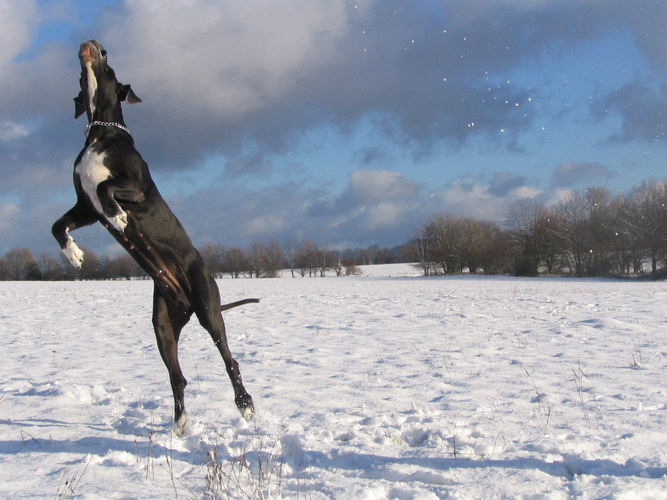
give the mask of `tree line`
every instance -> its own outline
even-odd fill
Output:
[[[548,207],[536,201],[519,201],[509,206],[502,224],[477,220],[473,218],[436,215],[422,227],[419,236],[413,243],[416,260],[425,274],[455,274],[464,272],[529,276],[561,274],[580,276],[607,276],[651,273],[655,276],[664,265],[667,252],[667,181],[653,181],[644,183],[625,194],[613,196],[607,188],[591,187],[583,191],[572,192],[558,204]]]
[[[283,269],[293,277],[357,274],[359,265],[407,262],[414,263],[426,275],[467,273],[510,274],[522,276],[553,275],[600,276],[663,273],[667,254],[667,181],[652,181],[643,183],[627,193],[615,196],[607,188],[591,187],[583,191],[572,192],[557,205],[547,206],[536,201],[518,201],[509,206],[502,222],[491,222],[469,217],[437,214],[422,225],[412,240],[396,247],[386,248],[374,245],[364,248],[333,250],[309,240],[289,240],[283,245],[274,239],[268,242],[255,241],[246,247],[209,244],[198,249],[214,277],[278,277]],[[57,259],[45,253],[36,257],[26,248],[14,248],[0,258],[0,280],[75,280],[134,279],[147,278],[142,269],[127,255],[99,257],[87,248],[81,270],[74,269],[61,253]]]
[[[331,250],[312,241],[289,242],[283,247],[275,239],[267,243],[256,241],[244,248],[237,246],[228,247],[221,244],[209,244],[199,248],[199,252],[213,276],[220,279],[226,275],[232,278],[249,277],[278,277],[285,268],[294,276],[308,277],[322,276],[333,273],[338,276],[358,274],[357,263],[381,263],[400,262],[397,256],[389,250],[380,248],[374,245],[366,249],[355,249],[342,252]],[[68,280],[96,280],[145,279],[147,275],[130,256],[124,254],[117,257],[99,257],[88,248],[82,246],[85,256],[81,269],[75,269],[64,255],[60,254],[57,259],[45,253],[35,257],[28,248],[13,248],[0,258],[0,281],[15,280],[38,280],[45,281]]]

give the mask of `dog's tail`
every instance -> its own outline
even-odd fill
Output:
[[[233,308],[239,306],[250,303],[259,303],[261,299],[253,298],[248,298],[246,299],[245,299],[226,304],[222,305],[221,306],[221,311],[225,311]]]

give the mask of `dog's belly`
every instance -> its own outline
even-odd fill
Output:
[[[89,146],[82,156],[80,162],[75,166],[75,171],[79,178],[82,188],[95,209],[99,214],[103,214],[103,210],[97,192],[97,185],[111,177],[111,173],[107,167],[103,164],[105,153],[95,153]]]

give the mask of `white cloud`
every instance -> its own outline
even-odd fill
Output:
[[[15,139],[27,130],[2,120],[36,124],[50,119],[54,109],[62,110],[65,101],[62,97],[65,91],[69,97],[72,88],[69,68],[74,66],[71,53],[64,50],[64,44],[39,38],[41,27],[48,36],[50,27],[44,24],[58,22],[66,16],[65,11],[70,7],[67,0],[54,0],[50,2],[0,0],[0,80],[2,84],[2,93],[0,93],[0,126],[5,140]]]
[[[0,231],[5,232],[11,229],[15,223],[16,217],[20,211],[19,206],[13,203],[9,203],[0,206]]]
[[[4,143],[12,141],[26,136],[30,133],[28,129],[22,124],[7,120],[2,120],[0,123],[0,143]]]
[[[544,196],[544,191],[528,184],[517,186],[501,195],[496,194],[493,188],[494,178],[489,182],[464,178],[455,180],[438,190],[430,192],[425,199],[421,212],[426,218],[438,213],[469,216],[484,220],[497,221],[502,220],[509,205],[516,200],[525,199],[533,199]]]
[[[266,234],[271,234],[277,232],[281,232],[285,226],[284,221],[282,216],[277,214],[268,214],[264,215],[259,215],[253,218],[247,223],[245,233],[250,237],[262,239]]]
[[[375,231],[400,226],[404,221],[407,211],[403,203],[393,201],[387,201],[377,204],[376,206],[370,207],[366,216],[364,226],[371,231]]]
[[[317,0],[218,2],[195,0],[185,2],[148,0],[140,2],[128,2],[119,19],[105,25],[106,31],[100,40],[110,52],[109,60],[121,79],[131,77],[125,68],[132,68],[132,84],[153,99],[168,100],[170,108],[179,104],[192,110],[192,117],[204,113],[217,116],[222,121],[238,118],[249,112],[262,108],[268,101],[299,82],[304,68],[311,69],[327,60],[332,55],[334,41],[344,35],[348,26],[349,2]]]
[[[358,204],[371,204],[414,196],[418,191],[418,186],[414,181],[403,176],[400,172],[385,170],[356,170],[350,174],[350,183],[348,196],[353,203]]]
[[[534,199],[541,195],[543,191],[539,189],[532,186],[525,185],[512,190],[510,198],[513,201],[521,199]]]
[[[30,38],[31,31],[37,20],[37,9],[34,0],[27,0],[19,2],[12,0],[0,0],[0,77],[5,77],[5,68],[9,63],[30,46],[31,39]]]

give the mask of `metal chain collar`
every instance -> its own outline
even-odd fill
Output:
[[[83,132],[85,137],[89,137],[88,136],[90,129],[94,126],[111,126],[119,128],[123,130],[129,134],[129,129],[125,126],[119,123],[115,122],[92,121],[84,128]]]

